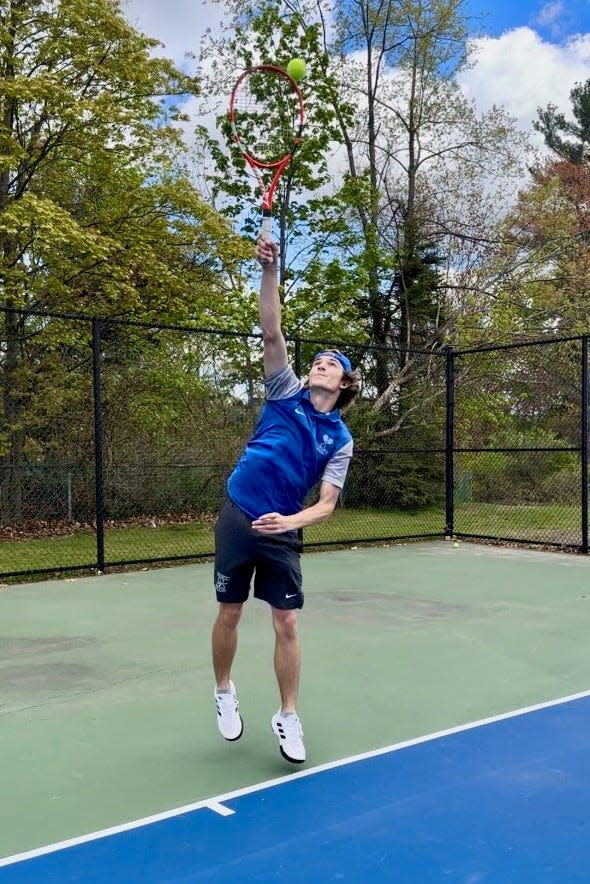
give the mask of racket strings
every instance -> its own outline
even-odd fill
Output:
[[[242,147],[257,161],[266,164],[277,163],[292,151],[300,135],[301,125],[300,99],[288,78],[271,71],[255,71],[242,79],[233,99],[233,127]]]

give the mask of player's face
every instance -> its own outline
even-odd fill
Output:
[[[317,357],[312,364],[308,381],[310,388],[320,388],[331,392],[335,392],[339,390],[343,378],[344,372],[342,367],[338,360],[326,354],[322,354]]]

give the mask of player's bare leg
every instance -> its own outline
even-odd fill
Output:
[[[300,672],[300,650],[297,626],[297,612],[293,610],[283,610],[272,608],[272,615],[275,634],[275,643],[274,664],[281,697],[281,709],[273,716],[271,724],[273,731],[278,738],[281,753],[288,760],[294,763],[303,763],[306,757],[305,748],[302,740],[303,732],[300,721],[296,713],[296,709]]]
[[[300,671],[300,651],[297,626],[297,610],[283,610],[272,608],[273,625],[275,632],[274,666],[280,693],[283,712],[288,713],[295,712],[299,685]]]
[[[243,723],[238,710],[238,702],[235,687],[230,678],[232,664],[236,654],[238,638],[238,625],[241,615],[242,603],[221,603],[212,633],[212,648],[213,666],[216,683],[214,695],[217,709],[217,717],[219,731],[226,740],[233,741],[239,739],[243,731]]]

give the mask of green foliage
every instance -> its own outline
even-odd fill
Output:
[[[170,517],[191,513],[203,514],[216,512],[223,498],[227,471],[227,464],[203,466],[166,464],[160,467],[151,465],[125,465],[107,468],[105,478],[105,489],[107,508],[107,518],[115,520],[124,520],[131,517],[148,515]]]
[[[538,496],[542,502],[569,505],[581,501],[581,493],[582,489],[581,474],[579,467],[570,466],[553,473],[544,480],[541,485]]]
[[[567,119],[564,113],[560,112],[554,104],[549,104],[545,109],[537,107],[538,119],[532,123],[534,128],[544,136],[545,143],[557,156],[574,164],[587,163],[590,158],[590,79],[582,83],[577,83],[570,92],[571,108],[575,122]],[[573,140],[563,136],[572,136]]]
[[[11,305],[144,317],[153,314],[172,321],[200,314],[211,289],[222,290],[220,269],[246,257],[247,251],[198,194],[183,165],[182,115],[170,99],[197,93],[198,82],[176,70],[170,62],[149,55],[156,41],[140,35],[124,20],[118,3],[111,0],[28,0],[9,3],[0,21],[0,67],[4,88],[0,100],[0,269],[5,301]]]
[[[462,467],[469,471],[472,478],[473,499],[478,501],[504,503],[573,502],[560,499],[567,489],[572,490],[575,486],[575,476],[579,477],[578,454],[570,451],[546,451],[533,449],[565,447],[562,440],[549,431],[538,429],[534,431],[524,431],[516,429],[504,429],[490,439],[489,448],[515,449],[512,451],[487,451],[462,456]],[[552,495],[559,493],[559,499]]]
[[[401,429],[412,447],[427,446],[439,433],[424,429],[426,411],[440,413],[440,387],[430,381],[432,366],[390,346],[436,348],[453,333],[455,320],[470,300],[461,293],[472,287],[492,235],[482,194],[482,175],[505,188],[504,173],[514,168],[513,130],[499,111],[480,119],[461,95],[455,78],[468,52],[462,4],[451,0],[394,3],[365,0],[333,10],[322,0],[274,0],[265,4],[228,0],[225,36],[202,53],[212,73],[202,82],[202,111],[219,101],[219,140],[199,124],[197,156],[217,211],[200,194],[188,172],[181,127],[187,122],[175,101],[198,94],[201,84],[150,53],[155,43],[126,24],[117,0],[21,0],[7,3],[0,13],[0,280],[6,304],[160,322],[188,323],[249,333],[257,331],[256,277],[252,277],[252,239],[259,227],[259,195],[230,139],[225,106],[232,81],[243,66],[266,61],[283,65],[295,54],[307,59],[308,75],[302,84],[307,110],[306,136],[278,190],[275,217],[280,253],[284,328],[288,334],[379,345],[371,354],[357,350],[365,403],[350,410],[359,446],[376,444],[381,455],[373,467],[380,488],[373,497],[409,507],[424,507],[440,493],[440,467],[388,448]],[[106,451],[110,464],[123,457],[203,464],[218,456],[221,439],[228,459],[236,453],[260,401],[260,348],[256,338],[237,337],[215,344],[107,325],[103,327]],[[3,338],[0,452],[8,465],[88,451],[92,437],[89,326],[6,315]],[[502,303],[495,319],[509,329],[509,313]],[[504,258],[496,253],[492,276],[500,277]],[[18,483],[8,485],[18,510]],[[481,323],[463,325],[477,337]],[[304,361],[314,354],[304,346]]]
[[[226,304],[229,276],[240,285],[241,263],[251,255],[251,246],[232,233],[224,219],[204,201],[188,175],[181,125],[186,120],[174,102],[198,93],[199,85],[167,61],[150,55],[156,43],[130,27],[115,0],[24,0],[6,3],[0,13],[0,280],[3,306],[159,321],[204,323],[213,302]],[[0,456],[7,463],[2,504],[18,514],[24,504],[19,465],[60,455],[66,461],[92,449],[92,416],[89,325],[2,312],[0,429]],[[115,396],[131,403],[127,420],[142,443],[149,438],[162,455],[165,428],[170,433],[182,402],[194,394],[191,376],[182,372],[183,357],[121,326],[103,331],[106,364],[112,357],[120,369],[122,382]],[[142,398],[142,385],[129,380],[137,368],[150,365],[151,392]],[[156,431],[154,415],[162,415]]]
[[[444,460],[433,455],[428,450],[436,447],[437,427],[432,424],[405,425],[404,432],[393,438],[382,433],[391,422],[391,415],[376,411],[366,404],[361,404],[347,414],[347,421],[355,440],[355,455],[352,461],[345,489],[344,502],[347,507],[373,507],[379,509],[397,509],[415,511],[426,509],[444,500]]]
[[[219,61],[214,64],[210,75],[202,74],[208,101],[216,94],[223,104],[230,89],[227,74],[221,75],[220,67],[223,58],[232,61],[230,68],[234,73],[258,63],[268,63],[284,67],[294,55],[308,59],[308,75],[301,85],[306,105],[305,137],[284,176],[275,197],[276,212],[292,229],[292,235],[298,236],[293,221],[297,214],[291,207],[301,193],[312,194],[329,181],[326,148],[336,133],[323,104],[327,84],[321,82],[324,72],[321,68],[323,54],[320,29],[317,24],[303,28],[297,15],[286,13],[281,3],[274,1],[259,9],[245,8],[243,4],[226,4],[231,15],[232,7],[235,17],[229,30],[231,35],[214,43],[214,52]],[[257,183],[247,171],[242,156],[232,141],[230,128],[224,107],[217,120],[225,141],[216,141],[202,125],[197,130],[204,146],[216,164],[207,176],[215,199],[220,199],[222,212],[235,219],[240,218],[243,233],[251,237],[258,229],[260,200]],[[267,140],[282,123],[270,120],[266,127]],[[261,122],[252,117],[249,124],[253,129]],[[260,143],[263,139],[260,134],[254,141]]]
[[[406,510],[412,512],[428,509],[435,503],[441,504],[444,500],[444,481],[442,464],[436,464],[431,457],[400,453],[395,450],[368,454],[358,453],[352,461],[343,498],[344,506],[352,508],[365,508]]]

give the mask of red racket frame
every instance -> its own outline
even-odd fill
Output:
[[[275,65],[265,64],[251,67],[244,71],[236,81],[230,97],[228,115],[233,139],[249,167],[253,170],[258,180],[262,196],[263,230],[270,235],[272,230],[272,207],[275,191],[281,177],[291,160],[295,151],[301,142],[303,128],[305,120],[305,112],[302,94],[297,82],[283,69]],[[261,161],[252,155],[242,143],[235,125],[235,102],[238,91],[244,79],[254,73],[263,73],[266,71],[284,77],[289,83],[298,99],[299,123],[291,149],[280,159],[270,162]],[[274,174],[267,185],[262,170],[273,170]]]

